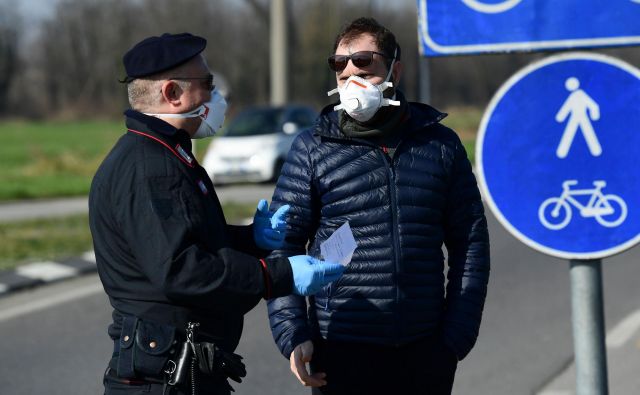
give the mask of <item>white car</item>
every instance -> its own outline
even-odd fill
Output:
[[[310,107],[297,105],[290,105],[281,107],[262,106],[249,108],[240,113],[230,121],[221,135],[212,140],[202,161],[202,165],[215,184],[242,182],[260,182],[276,180],[294,139],[299,132],[313,125],[319,113]]]

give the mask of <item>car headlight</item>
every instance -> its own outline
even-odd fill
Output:
[[[249,164],[253,166],[258,166],[263,164],[264,162],[264,158],[262,154],[256,153],[249,158]]]

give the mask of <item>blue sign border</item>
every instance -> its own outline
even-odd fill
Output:
[[[429,33],[427,0],[418,0],[418,26],[421,45],[420,50],[421,55],[432,56],[460,55],[469,54],[523,51],[528,51],[561,49],[587,47],[623,46],[640,45],[640,36],[612,37],[597,37],[585,39],[575,39],[497,43],[489,43],[448,46],[439,44],[433,40]]]
[[[487,127],[495,109],[507,92],[522,79],[534,71],[556,62],[575,60],[591,60],[613,65],[631,74],[640,79],[640,70],[621,60],[601,54],[582,52],[570,52],[548,57],[533,63],[520,70],[505,82],[493,97],[484,113],[478,132],[476,144],[476,173],[484,200],[501,224],[513,235],[522,242],[532,248],[546,254],[560,258],[569,259],[598,259],[614,255],[624,251],[634,246],[640,242],[640,234],[624,243],[612,248],[584,253],[571,252],[547,247],[526,236],[510,223],[497,206],[488,188],[483,167],[483,146]]]

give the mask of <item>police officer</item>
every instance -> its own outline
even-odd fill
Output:
[[[340,276],[344,267],[336,263],[325,262],[303,255],[282,259],[265,259],[271,250],[281,247],[286,229],[286,206],[272,214],[265,200],[259,202],[252,226],[227,225],[211,181],[191,152],[191,139],[212,136],[223,123],[226,103],[216,91],[210,71],[202,55],[207,43],[204,38],[185,33],[150,37],[133,46],[123,57],[131,109],[125,112],[127,130],[104,160],[93,179],[89,200],[90,223],[99,274],[113,309],[113,322],[107,331],[114,342],[114,351],[104,378],[105,394],[159,393],[188,394],[229,394],[228,377],[239,381],[245,373],[241,358],[233,353],[240,338],[244,315],[261,300],[289,294],[310,295]]]

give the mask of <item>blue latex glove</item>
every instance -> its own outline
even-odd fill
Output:
[[[286,205],[282,206],[273,214],[269,214],[269,205],[267,201],[262,198],[258,204],[253,223],[254,240],[258,247],[265,250],[272,250],[277,249],[283,246],[286,229],[287,224],[285,218],[290,206]]]
[[[322,261],[306,255],[293,256],[288,258],[292,268],[294,284],[293,293],[304,296],[315,294],[323,287],[336,280],[342,275],[345,267],[338,263]]]

